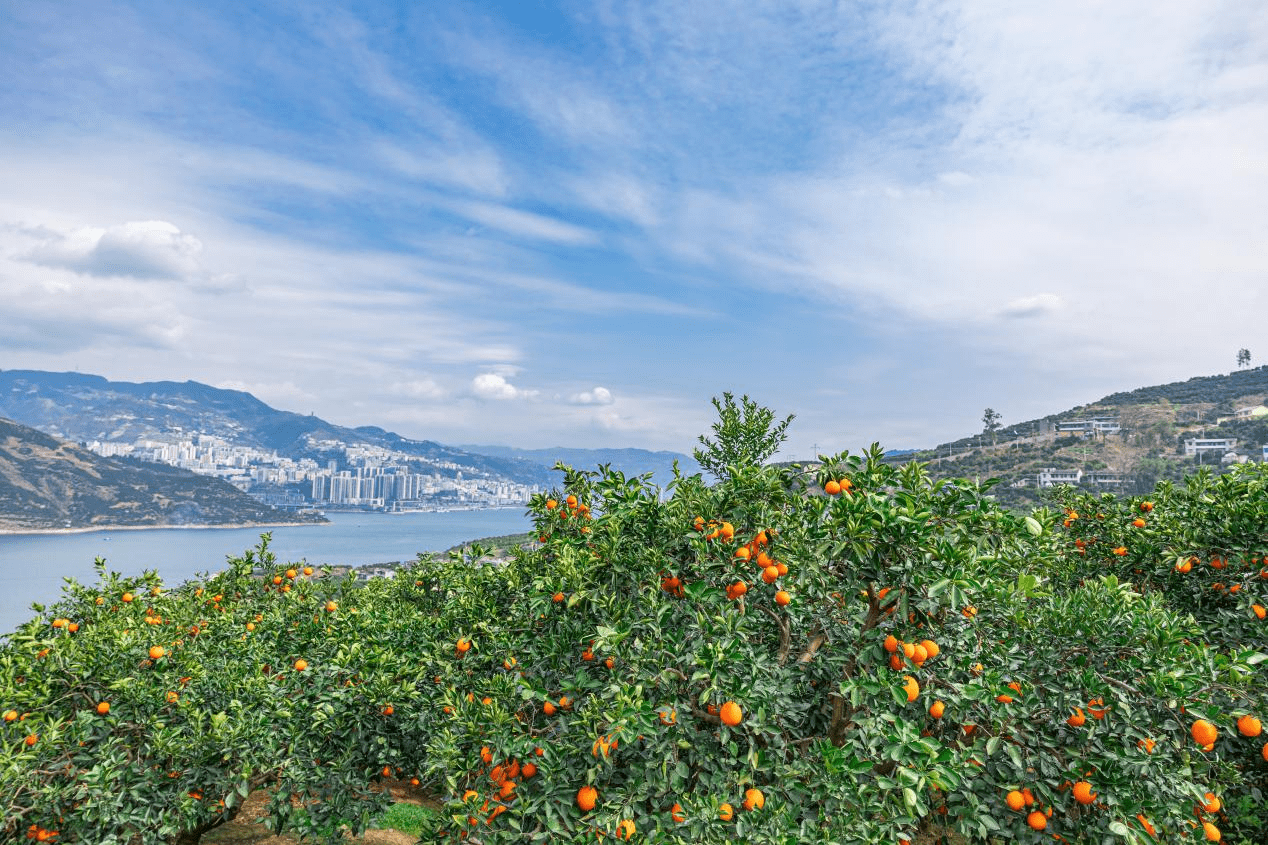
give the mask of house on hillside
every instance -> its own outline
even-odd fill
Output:
[[[1123,487],[1127,482],[1127,478],[1121,473],[1111,470],[1103,470],[1088,473],[1085,479],[1085,482],[1095,487],[1110,489],[1118,489]]]
[[[1183,441],[1184,447],[1184,455],[1189,456],[1194,456],[1200,453],[1213,452],[1221,454],[1234,450],[1237,444],[1237,438],[1187,438]]]
[[[1268,406],[1262,405],[1256,406],[1237,409],[1236,414],[1236,419],[1251,419],[1268,415]]]
[[[1038,474],[1038,487],[1045,488],[1065,484],[1075,485],[1079,484],[1083,476],[1083,471],[1079,469],[1059,468],[1041,468]]]
[[[1097,417],[1087,419],[1067,420],[1058,422],[1056,428],[1058,434],[1077,434],[1085,438],[1099,435],[1103,435],[1120,432],[1120,427],[1116,417]]]

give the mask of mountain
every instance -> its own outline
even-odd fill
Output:
[[[891,458],[898,463],[913,460],[927,463],[933,477],[999,478],[1001,482],[993,491],[1001,500],[1024,505],[1040,502],[1040,471],[1052,468],[1078,478],[1079,485],[1112,492],[1144,493],[1162,479],[1177,479],[1203,465],[1218,470],[1232,461],[1261,460],[1268,438],[1268,365],[1222,375],[1197,377],[1187,380],[1114,393],[1096,401],[1041,418],[1006,426],[993,434],[981,433]],[[1212,440],[1200,449],[1186,449],[1185,440]]]
[[[212,435],[231,444],[273,451],[286,458],[326,461],[345,446],[371,446],[408,456],[440,475],[452,476],[459,472],[475,477],[504,479],[521,484],[543,486],[552,478],[539,462],[470,453],[427,440],[412,440],[374,426],[346,428],[316,417],[275,409],[246,392],[216,388],[193,381],[132,383],[111,381],[96,375],[23,370],[0,370],[0,415],[53,435],[84,443],[95,441],[133,442],[145,438],[167,438],[176,433]]]
[[[692,475],[702,471],[695,459],[689,455],[668,451],[654,451],[632,448],[608,449],[585,449],[562,447],[528,449],[491,445],[462,445],[462,449],[482,454],[529,461],[551,469],[559,461],[578,469],[592,469],[601,464],[608,464],[630,477],[653,472],[653,483],[663,487],[672,479],[675,461],[683,475]]]
[[[0,531],[29,531],[101,527],[264,524],[326,521],[315,515],[288,513],[264,505],[222,480],[164,465],[117,458],[104,458],[71,443],[6,419],[0,419]]]

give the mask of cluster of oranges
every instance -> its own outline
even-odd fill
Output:
[[[522,763],[516,758],[507,759],[494,765],[494,754],[488,746],[480,748],[480,760],[489,768],[478,768],[475,773],[477,779],[483,778],[486,774],[491,785],[484,796],[477,789],[467,789],[462,796],[463,803],[473,803],[483,799],[480,810],[486,824],[491,824],[496,818],[507,810],[516,797],[516,790],[522,782],[534,777],[537,772],[537,765],[531,761]],[[473,815],[469,815],[468,824],[473,827],[481,822]],[[539,758],[544,752],[540,747],[534,750]]]

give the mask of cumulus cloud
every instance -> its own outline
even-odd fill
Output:
[[[487,372],[476,376],[472,381],[472,392],[479,398],[501,401],[529,397],[535,392],[518,389],[503,376],[492,372]]]
[[[570,400],[573,404],[586,405],[611,405],[615,400],[612,394],[607,388],[601,386],[597,386],[591,390],[578,393],[571,396]]]
[[[197,269],[197,257],[203,245],[196,237],[182,232],[177,226],[165,221],[134,221],[107,228],[85,227],[63,234],[52,234],[23,256],[27,261],[45,266],[62,268],[94,276],[126,276],[142,279],[170,279],[183,277]]]
[[[1010,319],[1022,319],[1046,316],[1056,312],[1062,307],[1063,303],[1060,297],[1047,293],[1043,293],[1013,300],[1000,310],[999,316]]]

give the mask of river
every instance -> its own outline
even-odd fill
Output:
[[[385,513],[328,512],[329,524],[317,525],[239,528],[113,530],[68,534],[0,535],[0,637],[34,615],[29,606],[34,602],[49,604],[60,596],[64,576],[95,584],[94,559],[99,556],[105,559],[109,570],[131,575],[155,569],[167,584],[175,585],[199,573],[220,570],[228,557],[237,556],[257,544],[263,532],[272,533],[270,547],[280,562],[351,565],[413,560],[419,552],[441,551],[467,541],[528,531],[532,525],[521,507],[443,512]]]

